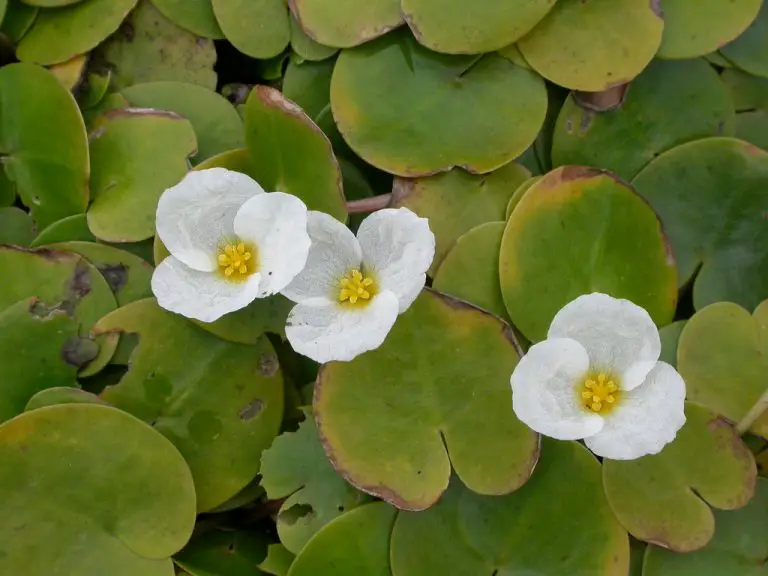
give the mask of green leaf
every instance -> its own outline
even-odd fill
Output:
[[[94,328],[93,333],[137,334],[140,342],[131,355],[130,368],[117,385],[108,388],[100,395],[104,400],[152,424],[154,428],[170,439],[186,459],[194,476],[199,511],[203,512],[216,507],[235,495],[255,477],[259,470],[261,452],[271,444],[279,429],[283,411],[283,379],[274,350],[265,337],[255,346],[235,344],[221,340],[197,328],[185,319],[160,309],[152,298],[124,306],[101,320]]]
[[[497,0],[474,0],[470,3],[459,3],[442,0],[402,0],[401,7],[404,17],[419,42],[432,50],[439,52],[461,54],[489,52],[503,48],[515,42],[532,30],[552,8],[554,4],[554,0],[516,0],[501,2]]]
[[[262,484],[270,500],[286,498],[277,517],[277,528],[281,543],[293,554],[298,554],[310,538],[329,522],[366,501],[366,497],[345,482],[334,469],[326,456],[319,438],[314,419],[309,413],[296,432],[288,432],[277,437],[271,447],[262,454],[261,466]]]
[[[345,198],[343,194],[341,172],[329,140],[312,120],[296,105],[275,89],[257,85],[251,93],[245,105],[245,138],[251,161],[251,175],[266,191],[280,191],[292,194],[303,200],[309,209],[325,212],[343,222],[347,218]]]
[[[7,7],[4,16],[1,20],[0,32],[4,34],[15,43],[18,43],[32,25],[38,14],[39,9],[22,2],[21,0],[7,0]]]
[[[724,575],[755,576],[764,576],[767,572],[765,560],[768,555],[768,479],[758,479],[754,499],[741,510],[714,513],[718,528],[712,540],[706,548],[692,553],[681,554],[655,546],[649,546],[645,558],[643,576],[720,576]]]
[[[675,265],[659,221],[645,201],[627,184],[608,172],[586,167],[566,166],[550,172],[528,189],[509,218],[503,237],[500,258],[501,289],[509,315],[515,325],[533,342],[543,340],[554,315],[567,303],[584,293],[603,292],[618,298],[625,298],[646,309],[659,327],[673,320],[677,298],[677,286]]]
[[[741,35],[731,42],[720,47],[720,53],[741,69],[752,74],[768,78],[768,5],[763,2],[757,17]]]
[[[75,387],[53,387],[43,389],[30,398],[23,411],[30,411],[49,406],[64,404],[94,404],[107,405],[98,396]]]
[[[191,535],[195,519],[195,494],[189,470],[176,449],[158,433],[132,416],[110,407],[88,404],[71,404],[43,408],[24,413],[0,426],[0,491],[4,496],[0,501],[0,573],[48,576],[53,566],[63,574],[76,575],[92,574],[96,571],[114,576],[171,576],[173,572],[170,556],[183,546]]]
[[[215,531],[202,534],[194,539],[180,552],[174,558],[175,563],[184,569],[192,576],[257,576],[265,573],[256,568],[267,556],[267,543],[266,538],[262,533],[247,531]]]
[[[75,93],[82,85],[85,78],[87,61],[86,55],[82,54],[73,57],[69,60],[48,67],[48,69],[68,91]]]
[[[85,212],[89,197],[88,186],[89,160],[87,139],[84,123],[74,99],[51,73],[37,66],[20,63],[6,66],[0,70],[0,94],[4,110],[13,110],[13,114],[3,114],[0,120],[0,153],[5,174],[16,189],[25,205],[29,207],[36,222],[42,228],[65,216]]]
[[[341,48],[357,46],[384,34],[403,23],[400,0],[372,0],[362,3],[357,0],[291,0],[292,10],[300,25],[308,36],[324,45]]]
[[[334,55],[339,50],[337,48],[326,46],[317,42],[305,33],[298,23],[294,15],[290,14],[290,21],[291,39],[290,41],[292,50],[303,60],[314,61],[319,61],[327,59]]]
[[[733,509],[743,507],[753,495],[756,476],[756,464],[750,452],[730,425],[711,411],[694,404],[686,404],[686,423],[678,433],[674,441],[657,454],[630,461],[604,460],[603,465],[604,486],[608,500],[618,519],[634,537],[682,552],[699,549],[708,543],[715,531],[714,518],[709,506],[721,509]]]
[[[662,58],[692,58],[713,52],[727,43],[741,35],[758,14],[762,0],[664,0],[662,4],[664,23],[662,42],[657,55]]]
[[[505,222],[489,222],[472,228],[458,239],[438,269],[434,279],[433,286],[436,290],[459,298],[486,310],[509,322],[501,291],[499,276],[499,254]]]
[[[505,165],[523,152],[532,143],[543,123],[547,105],[547,93],[541,78],[495,54],[480,56],[451,56],[434,53],[421,46],[405,31],[397,31],[357,48],[342,51],[335,68],[331,88],[333,115],[340,131],[351,148],[367,162],[387,172],[406,177],[422,176],[459,166],[476,173],[485,173]],[[392,78],[397,78],[397,90],[392,89]]]
[[[634,178],[633,184],[641,195],[646,198],[661,219],[677,262],[680,287],[693,282],[693,304],[697,310],[717,301],[731,301],[752,310],[768,293],[768,252],[762,248],[768,244],[768,229],[765,225],[764,214],[766,210],[765,189],[768,182],[768,153],[742,141],[728,138],[707,138],[678,146],[656,158]]]
[[[445,495],[433,508],[421,513],[401,512],[397,517],[391,540],[392,570],[399,576],[435,576],[444,574],[565,576],[576,575],[627,576],[629,561],[628,535],[615,519],[601,490],[599,463],[585,448],[573,442],[564,443],[544,438],[541,459],[530,481],[517,492],[497,498],[478,495],[454,482]]]
[[[122,90],[122,94],[133,107],[158,109],[173,112],[189,120],[193,127],[197,138],[198,152],[192,160],[197,163],[223,152],[244,147],[243,123],[235,108],[223,97],[212,90],[196,85],[182,82],[162,81],[135,85]]]
[[[279,543],[278,544],[269,544],[266,558],[259,566],[260,569],[269,574],[276,576],[287,576],[291,565],[295,557]]]
[[[505,220],[508,220],[512,213],[519,203],[525,193],[530,188],[541,179],[541,176],[534,176],[521,183],[510,198],[506,208],[505,216]]]
[[[212,40],[201,38],[177,26],[169,20],[148,0],[139,0],[138,4],[126,21],[121,30],[98,48],[95,57],[100,64],[114,71],[112,83],[115,89],[119,89],[136,84],[157,81],[176,81],[197,84],[213,90],[217,83],[217,75],[213,68],[216,61],[216,51]]]
[[[683,61],[654,61],[632,82],[619,109],[599,113],[579,106],[573,95],[569,96],[559,115],[555,129],[552,153],[553,164],[557,166],[570,164],[594,166],[609,169],[625,179],[632,179],[649,162],[662,153],[680,144],[708,136],[733,135],[735,128],[734,108],[727,90],[712,67],[703,59]]]
[[[434,504],[447,487],[452,468],[470,489],[483,494],[504,494],[516,490],[528,480],[538,456],[538,436],[516,419],[511,407],[509,378],[520,356],[510,330],[502,321],[466,303],[426,289],[407,312],[401,315],[382,346],[351,361],[324,364],[315,387],[314,413],[325,448],[335,467],[350,483],[403,509],[422,510]]]
[[[152,0],[153,4],[165,17],[184,29],[204,38],[220,39],[225,37],[219,25],[213,11],[212,0]]]
[[[83,0],[75,4],[54,10],[42,10],[26,34],[21,38],[16,53],[20,60],[47,65],[66,61],[77,55],[89,52],[116,31],[126,16],[136,5],[139,0]]]
[[[10,244],[18,246],[29,246],[35,237],[35,232],[36,226],[29,213],[26,212],[16,207],[2,207],[0,210],[0,244]]]
[[[87,213],[89,229],[97,238],[111,242],[135,242],[152,237],[155,233],[155,215],[157,203],[163,191],[181,180],[188,170],[188,159],[196,151],[196,138],[191,124],[180,116],[162,111],[130,108],[111,112],[102,118],[90,138],[92,203]]]
[[[735,422],[739,422],[751,409],[768,389],[768,382],[765,377],[768,372],[768,299],[756,308],[753,315],[738,305],[728,302],[715,303],[704,308],[690,319],[681,334],[677,352],[678,370],[686,381],[688,398],[706,406]],[[768,412],[751,425],[752,432],[768,438]]]
[[[393,206],[398,207],[404,206],[421,216],[429,219],[430,228],[435,235],[436,243],[435,257],[431,267],[431,273],[435,271],[460,236],[480,224],[504,220],[506,207],[513,193],[531,175],[526,169],[515,163],[510,163],[489,174],[474,175],[458,169],[419,179],[396,179],[393,185]]]
[[[677,367],[677,353],[680,336],[687,322],[686,320],[682,320],[674,322],[663,327],[659,331],[662,347],[661,354],[659,360],[667,363],[674,367]]]
[[[79,241],[94,242],[97,240],[88,227],[86,214],[77,214],[57,221],[41,231],[31,244],[31,247],[35,248],[59,242]]]
[[[253,58],[268,59],[279,55],[287,46],[291,37],[290,23],[288,15],[288,9],[285,0],[212,0],[215,16],[228,41],[240,52]]]
[[[599,0],[586,2],[581,0],[559,0],[540,24],[529,34],[518,42],[518,46],[524,57],[534,70],[552,82],[573,90],[598,91],[629,81],[639,74],[651,60],[657,51],[661,41],[664,24],[659,12],[658,3],[647,0]]]
[[[287,576],[314,576],[321,575],[346,576],[390,576],[389,559],[389,537],[397,510],[382,501],[362,506],[344,514],[327,525],[311,539],[294,561]]]

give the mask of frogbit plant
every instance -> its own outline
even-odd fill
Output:
[[[221,168],[213,168],[206,170],[189,172],[178,184],[166,190],[159,201],[156,217],[157,233],[171,255],[158,265],[152,277],[152,290],[160,306],[170,311],[205,322],[212,322],[224,315],[245,307],[257,298],[263,298],[279,292],[301,271],[307,259],[310,243],[306,228],[307,210],[303,202],[294,196],[279,192],[265,193],[259,184],[246,175]]]
[[[533,346],[521,360],[511,377],[514,411],[520,420],[541,434],[562,440],[583,440],[589,449],[601,457],[618,460],[629,460],[660,452],[674,438],[686,420],[684,413],[685,383],[673,366],[659,360],[661,343],[657,328],[645,310],[629,301],[598,293],[578,297],[563,307],[554,317],[545,340]]]

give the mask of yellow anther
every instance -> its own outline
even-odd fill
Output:
[[[339,280],[339,287],[338,302],[353,305],[366,305],[375,294],[375,283],[372,277],[366,277],[359,269],[352,269],[343,277]]]
[[[598,413],[605,414],[614,408],[620,399],[620,390],[613,377],[609,374],[602,372],[598,373],[593,373],[584,378],[583,383],[579,390],[581,402],[585,409]]]
[[[227,280],[235,282],[242,281],[257,271],[257,267],[256,249],[239,240],[238,242],[229,243],[220,248],[217,260],[220,269]]]

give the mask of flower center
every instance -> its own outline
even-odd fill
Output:
[[[235,282],[242,281],[257,271],[258,266],[255,249],[243,242],[234,242],[224,245],[219,251],[217,260],[220,271],[226,279]]]
[[[353,269],[341,279],[339,284],[340,288],[338,298],[339,303],[347,303],[351,305],[366,305],[375,293],[375,283],[372,277],[363,275],[359,269]]]
[[[581,401],[585,408],[593,412],[604,414],[610,412],[616,405],[619,399],[620,391],[618,386],[610,375],[602,372],[587,376],[584,381],[580,393]]]

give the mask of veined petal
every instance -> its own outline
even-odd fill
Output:
[[[365,352],[379,347],[384,341],[398,316],[398,299],[392,292],[384,291],[375,295],[368,305],[359,307],[341,305],[335,302],[317,306],[301,303],[294,307],[289,315],[286,327],[286,336],[294,350],[320,363],[332,361],[348,361]]]
[[[257,298],[259,292],[260,274],[256,273],[248,277],[246,281],[237,283],[225,281],[217,272],[204,272],[192,269],[173,256],[169,256],[159,264],[153,273],[151,283],[152,290],[160,306],[172,312],[205,322],[212,322],[226,314],[243,308]]]
[[[632,374],[626,382],[622,381],[622,389],[628,390],[642,382],[659,357],[661,346],[658,330],[650,316],[644,309],[625,299],[617,299],[601,293],[592,293],[577,298],[562,308],[555,316],[549,328],[548,338],[570,338],[579,342],[588,352],[592,369],[619,374]]]
[[[560,338],[546,340],[531,347],[518,364],[511,377],[514,412],[521,421],[537,432],[557,439],[566,440],[580,439],[597,433],[603,427],[603,418],[582,408],[578,401],[579,385],[589,369],[589,358],[585,349],[575,340]]]
[[[423,286],[426,278],[425,274],[432,262],[435,252],[435,237],[431,230],[427,219],[419,217],[407,208],[379,210],[366,218],[359,227],[357,237],[363,252],[363,261],[366,271],[373,273],[381,290],[393,291],[400,301],[399,308],[400,313],[404,312],[412,303],[419,292],[417,285]]]
[[[287,286],[305,266],[311,242],[307,230],[307,210],[305,204],[295,196],[279,192],[273,192],[254,197],[243,204],[234,219],[234,231],[241,240],[253,243],[257,251],[258,265],[257,271],[261,274],[260,297],[267,296],[278,292]]]
[[[362,253],[359,243],[348,227],[334,218],[322,212],[309,211],[307,230],[312,243],[311,244],[305,267],[286,288],[282,289],[282,294],[295,302],[302,302],[311,298],[321,298],[334,301],[338,299],[339,282],[351,269],[361,267]]]
[[[601,457],[618,460],[629,460],[660,452],[666,444],[672,441],[686,420],[684,412],[685,384],[682,378],[672,366],[663,362],[658,362],[641,385],[623,395],[620,403],[604,418],[605,424],[602,430],[594,435],[584,439],[588,448]]]
[[[231,238],[234,234],[233,224],[236,213],[247,200],[264,192],[259,184],[246,175],[221,168],[212,168],[207,170],[189,172],[179,183],[165,191],[159,201],[156,216],[156,226],[158,235],[169,252],[189,267],[202,271],[214,271],[217,267],[216,260],[218,249],[222,241]]]

